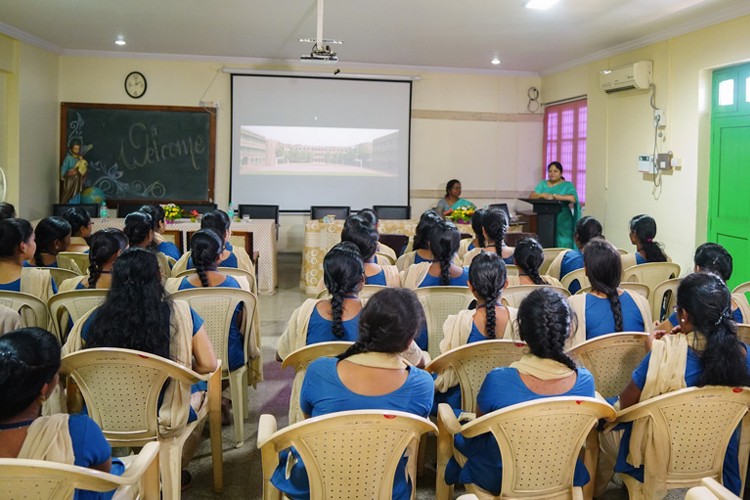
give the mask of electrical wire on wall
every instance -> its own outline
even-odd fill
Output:
[[[661,137],[665,140],[664,135],[660,130],[660,126],[664,127],[660,122],[663,115],[657,112],[662,111],[655,105],[656,95],[656,86],[652,82],[650,85],[651,92],[650,103],[653,113],[653,135],[653,146],[651,162],[652,167],[653,181],[652,195],[656,201],[658,200],[662,192],[662,178],[660,169],[658,167],[658,138]]]
[[[216,72],[211,81],[202,95],[199,99],[199,103],[203,103],[205,97],[208,93],[219,74],[221,73],[223,68],[217,68]],[[217,108],[203,105],[204,109],[210,113],[216,115],[217,113]]]

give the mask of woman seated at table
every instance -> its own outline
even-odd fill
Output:
[[[507,283],[508,287],[523,285],[549,285],[562,287],[561,283],[556,279],[548,275],[540,275],[539,270],[544,260],[544,254],[540,243],[535,238],[524,238],[518,242],[514,249],[513,257],[515,264],[518,268],[519,272],[518,276],[508,276]]]
[[[593,376],[584,368],[577,368],[573,360],[565,353],[566,341],[575,322],[575,316],[562,294],[549,288],[540,288],[532,292],[521,304],[518,310],[517,326],[520,339],[527,343],[530,353],[508,367],[493,369],[484,380],[477,397],[477,417],[516,404],[548,397],[569,396],[595,397],[595,386]],[[455,448],[457,452],[446,467],[446,483],[473,484],[494,495],[500,495],[503,465],[497,442],[491,434],[487,433],[473,438],[455,437]],[[575,467],[574,486],[583,486],[590,480],[589,474],[580,459]]]
[[[182,254],[176,245],[170,241],[166,241],[162,235],[166,229],[165,217],[165,213],[162,207],[157,204],[151,205],[143,205],[138,211],[146,213],[152,218],[153,239],[153,243],[157,251],[162,253],[178,261]]]
[[[462,189],[460,181],[456,179],[451,179],[446,185],[446,194],[443,198],[439,200],[435,209],[442,217],[444,217],[454,210],[461,208],[471,209],[476,208],[474,204],[468,200],[461,198]]]
[[[513,257],[514,248],[504,245],[504,237],[509,225],[507,215],[503,210],[496,208],[491,208],[486,210],[482,218],[482,232],[485,244],[483,248],[476,248],[466,254],[463,259],[463,263],[466,267],[471,263],[471,259],[476,255],[483,250],[496,253],[500,256],[506,264],[514,264]]]
[[[61,356],[59,343],[51,333],[39,328],[23,328],[0,336],[0,398],[3,402],[0,412],[0,458],[11,458],[43,460],[78,466],[122,476],[125,468],[120,460],[112,458],[110,446],[97,424],[86,415],[70,415],[63,413],[41,417],[42,403],[52,392],[57,384]],[[85,490],[76,490],[74,499],[110,499],[115,492],[99,493]]]
[[[62,217],[71,225],[71,238],[67,251],[72,252],[88,252],[89,248],[88,241],[92,234],[93,222],[89,213],[84,209],[80,207],[71,207],[63,212]]]
[[[215,231],[223,241],[223,249],[219,263],[219,267],[227,267],[236,268],[247,272],[251,274],[255,274],[255,269],[250,257],[245,249],[240,247],[234,248],[228,240],[231,234],[230,227],[231,222],[227,214],[224,211],[216,209],[204,214],[201,219],[201,229],[209,229]],[[190,252],[186,252],[175,264],[172,269],[172,274],[175,275],[187,269],[192,269],[195,267],[190,256]]]
[[[361,219],[355,218],[348,218],[342,231],[341,238],[342,242],[347,241],[356,245],[364,261],[365,284],[394,287],[400,287],[400,279],[398,269],[392,265],[381,265],[376,262],[375,257],[378,241],[378,233]]]
[[[576,249],[561,251],[552,262],[548,271],[549,275],[554,277],[560,279],[571,272],[584,267],[582,250],[586,244],[594,238],[604,238],[601,223],[593,217],[589,216],[584,216],[577,221],[574,238]],[[568,288],[571,294],[578,292],[581,287],[578,280],[574,280]]]
[[[36,250],[35,237],[31,224],[23,219],[11,218],[0,221],[0,290],[7,291],[24,292],[35,296],[46,302],[53,294],[57,293],[57,287],[48,270],[31,267],[23,267],[23,263],[34,256]]]
[[[454,263],[460,240],[460,234],[455,224],[449,221],[439,221],[433,229],[430,238],[430,247],[434,260],[430,262],[415,263],[408,268],[403,276],[402,282],[404,287],[413,289],[434,286],[468,286],[468,267],[462,267]]]
[[[424,262],[431,262],[434,258],[429,246],[430,238],[433,228],[443,219],[433,210],[428,210],[422,214],[418,223],[413,237],[412,250],[405,253],[398,258],[396,265],[399,271],[405,271],[413,264],[418,264]]]
[[[68,279],[64,281],[59,288],[60,292],[85,289],[109,289],[111,285],[111,275],[115,260],[122,252],[128,248],[129,242],[128,238],[121,230],[114,228],[108,228],[97,232],[90,239],[91,245],[89,255],[90,264],[87,275]]]
[[[583,248],[585,270],[592,287],[591,292],[569,296],[569,301],[578,318],[578,326],[571,339],[573,346],[602,335],[619,332],[647,332],[651,325],[650,307],[647,299],[640,294],[619,288],[622,272],[620,254],[611,243],[596,237]]]
[[[125,221],[124,233],[128,238],[130,247],[137,247],[142,248],[151,252],[156,256],[161,276],[163,283],[170,275],[170,268],[166,255],[156,250],[154,243],[154,234],[151,216],[143,212],[138,211],[130,213],[126,216]]]
[[[420,325],[425,321],[421,305],[412,291],[396,288],[388,288],[372,296],[362,312],[358,338],[348,350],[336,358],[319,358],[308,365],[300,393],[300,403],[305,417],[315,417],[343,411],[373,409],[403,411],[427,418],[432,405],[433,395],[433,382],[429,374],[405,362],[400,354],[410,346]],[[281,453],[281,462],[271,478],[272,484],[292,499],[310,499],[309,484],[304,466],[296,450],[292,448]],[[406,472],[407,457],[403,457],[397,466],[391,499],[407,500],[412,497],[414,485]]]
[[[663,336],[658,340],[654,340],[651,351],[643,360],[633,373],[632,380],[619,396],[620,408],[624,409],[653,397],[686,387],[720,386],[741,387],[750,385],[750,359],[748,355],[749,346],[739,341],[736,334],[737,328],[731,312],[731,295],[724,281],[712,273],[692,273],[683,279],[677,290],[677,312],[682,332],[690,332]],[[653,452],[642,439],[643,435],[634,429],[632,423],[625,426],[614,471],[628,474],[642,482],[644,474],[643,459]],[[723,465],[723,485],[737,495],[741,495],[741,482],[738,453],[740,430],[739,425],[731,437]],[[684,373],[673,373],[677,366],[684,367]],[[657,338],[665,332],[658,332]]]
[[[645,214],[640,214],[632,218],[630,222],[630,239],[632,244],[636,245],[636,253],[632,254],[623,255],[623,267],[626,269],[635,265],[654,262],[666,262],[670,260],[663,251],[659,243],[654,241],[657,229],[655,220],[651,217]]]
[[[576,222],[580,216],[580,206],[578,202],[577,192],[574,184],[565,180],[563,176],[563,168],[560,162],[554,161],[547,166],[548,179],[541,181],[530,195],[531,199],[541,199],[567,202],[556,218],[556,228],[555,246],[563,248],[574,248],[573,234]]]
[[[24,267],[47,267],[58,268],[57,256],[59,252],[67,251],[71,237],[71,226],[66,220],[60,217],[51,216],[45,218],[38,222],[34,230],[36,246],[36,251],[32,259],[24,261]],[[76,268],[72,270],[78,273],[80,270]]]
[[[517,309],[501,305],[502,292],[506,285],[507,276],[504,262],[497,254],[482,252],[473,259],[469,269],[468,287],[476,299],[476,309],[460,311],[457,315],[449,315],[443,326],[443,338],[440,343],[441,354],[466,344],[499,338],[506,339],[513,339],[513,325],[516,319]],[[450,368],[435,377],[436,396],[432,414],[436,413],[438,403],[447,403],[453,408],[459,408],[461,400],[459,381],[454,371]]]
[[[368,208],[357,211],[356,216],[365,222],[373,228],[379,236],[379,219],[375,211]],[[397,257],[395,250],[386,245],[382,244],[378,240],[376,253],[387,255],[386,256],[392,260],[390,261],[396,263]]]
[[[483,249],[485,246],[485,240],[483,230],[482,221],[483,217],[486,212],[485,208],[476,209],[471,219],[471,226],[475,236],[474,238],[463,238],[460,243],[458,253],[458,257],[462,262],[465,255],[469,252],[475,249]]]

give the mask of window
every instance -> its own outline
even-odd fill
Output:
[[[734,104],[734,82],[733,78],[728,80],[725,80],[719,83],[719,89],[718,106],[725,106]]]
[[[565,178],[576,186],[580,203],[585,205],[586,175],[586,143],[587,121],[587,99],[546,107],[544,121],[544,178],[546,178],[546,165],[553,161],[559,161],[563,166]]]

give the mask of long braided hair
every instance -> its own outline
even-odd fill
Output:
[[[480,208],[475,210],[475,211],[471,218],[471,226],[474,233],[479,244],[480,248],[484,248],[486,244],[484,234],[482,230],[483,226],[483,218],[487,210],[484,208]]]
[[[420,219],[417,225],[413,239],[413,250],[417,250],[421,249],[426,250],[430,249],[430,236],[434,228],[442,219],[435,210],[430,209],[424,212],[420,217]]]
[[[354,243],[358,249],[364,262],[369,262],[373,257],[377,250],[379,236],[377,230],[362,218],[358,216],[348,217],[345,223],[341,235],[341,241],[346,241]]]
[[[425,322],[424,311],[414,292],[405,288],[385,288],[372,296],[368,301],[361,314],[359,324],[359,338],[345,352],[337,357],[341,360],[356,354],[368,352],[400,353],[406,350]]]
[[[469,282],[477,294],[485,301],[486,323],[486,336],[490,338],[496,338],[496,315],[495,307],[505,285],[507,277],[506,268],[502,258],[494,253],[488,253],[483,251],[472,260],[469,269]]]
[[[630,229],[637,239],[646,255],[645,256],[647,262],[666,262],[667,258],[662,249],[660,244],[654,241],[656,234],[657,228],[655,220],[651,217],[645,214],[641,214],[632,218],[630,222]]]
[[[565,343],[571,331],[575,329],[577,320],[566,299],[561,293],[550,288],[538,288],[530,293],[522,302],[518,310],[517,320],[519,335],[522,341],[526,342],[532,354],[538,357],[554,360],[577,372],[575,362],[565,353]]]
[[[616,248],[606,240],[599,238],[593,238],[583,249],[584,264],[587,276],[591,283],[592,290],[605,294],[609,301],[615,324],[615,332],[623,332],[623,319],[618,290],[622,273],[622,263],[620,255]]]
[[[215,269],[217,261],[223,249],[224,244],[216,232],[210,229],[203,229],[196,232],[191,239],[191,255],[194,266],[202,287],[209,287],[209,279],[205,271]]]
[[[350,242],[341,242],[333,247],[325,256],[323,264],[325,285],[331,295],[332,333],[336,338],[343,338],[345,333],[342,322],[344,295],[356,291],[364,273],[364,265],[360,254],[356,246]]]
[[[482,219],[482,225],[487,237],[487,242],[485,243],[489,246],[490,242],[494,243],[496,254],[501,255],[504,236],[508,228],[508,219],[506,213],[502,210],[498,208],[491,208],[487,210]]]
[[[706,341],[705,347],[702,353],[698,353],[703,370],[699,378],[698,385],[750,386],[750,380],[745,363],[746,354],[737,336],[737,326],[732,317],[731,308],[731,295],[724,281],[714,273],[700,272],[688,275],[681,282],[677,291],[677,308],[686,312],[696,331],[703,335]]]
[[[95,288],[103,270],[103,266],[114,256],[118,253],[125,250],[126,244],[112,232],[106,231],[98,231],[92,237],[90,243],[89,262],[90,260],[88,283],[89,288]]]
[[[532,238],[524,238],[517,243],[514,249],[513,259],[516,265],[532,280],[534,284],[541,285],[546,284],[539,274],[539,269],[544,260],[544,255],[542,246],[538,241]]]
[[[55,248],[55,241],[64,242],[72,233],[71,225],[61,217],[51,216],[43,219],[38,223],[34,231],[36,244],[36,251],[34,255],[34,260],[35,266],[42,267],[45,265],[42,259],[42,254],[45,253],[52,255],[57,255],[58,251],[64,251],[66,248],[58,249]]]
[[[460,245],[460,234],[455,224],[449,221],[439,221],[433,229],[430,239],[430,248],[434,256],[434,260],[438,262],[440,266],[440,286],[446,286],[450,284],[450,269],[454,257]]]

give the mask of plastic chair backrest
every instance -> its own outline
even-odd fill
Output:
[[[560,279],[561,283],[564,288],[569,289],[570,285],[576,280],[579,282],[581,289],[588,287],[591,285],[585,273],[585,268],[580,268],[582,269],[577,269],[567,274]]]
[[[701,481],[701,486],[697,486],[689,489],[686,494],[685,500],[739,500],[741,499],[713,478],[703,478]]]
[[[395,260],[389,255],[385,253],[377,252],[375,253],[377,263],[381,265],[395,265]]]
[[[91,310],[99,306],[104,300],[109,290],[107,289],[83,289],[64,292],[60,292],[50,297],[48,303],[52,321],[60,335],[63,342],[66,338],[69,326],[67,320],[69,318],[74,323]]]
[[[506,274],[509,276],[518,276],[520,271],[519,272],[519,267],[514,264],[506,264]]]
[[[440,354],[439,343],[443,336],[443,324],[450,314],[456,314],[462,310],[467,309],[474,297],[467,287],[445,286],[435,286],[433,287],[418,288],[415,292],[424,309],[428,334],[428,351],[431,357],[435,358]]]
[[[652,263],[639,264],[628,268],[623,271],[623,282],[636,282],[648,285],[652,291],[661,283],[667,280],[679,277],[681,269],[678,264],[671,262],[654,262]]]
[[[552,247],[550,248],[544,248],[543,251],[544,259],[539,269],[539,274],[542,275],[546,274],[551,264],[560,253],[569,250],[568,248],[556,247]]]
[[[4,291],[0,291],[0,304],[4,305],[16,311],[20,314],[24,326],[30,327],[34,326],[48,330],[50,316],[47,304],[35,296],[22,292]]]
[[[72,269],[78,269],[81,275],[86,275],[90,264],[89,254],[81,252],[59,252],[57,256],[58,266],[63,268]]]
[[[577,458],[589,433],[597,424],[600,419],[612,419],[615,415],[614,409],[607,404],[593,398],[583,397],[551,397],[518,404],[490,413],[464,425],[461,433],[466,437],[473,437],[490,431],[497,441],[503,460],[503,469],[501,490],[504,498],[573,498],[573,476]]]
[[[652,313],[652,318],[656,321],[660,323],[668,318],[672,314],[673,307],[676,303],[676,292],[681,280],[680,278],[673,278],[660,283],[654,287],[650,298],[650,302]]]
[[[742,324],[737,324],[737,336],[740,341],[746,344],[750,344],[750,324],[744,323]]]
[[[578,345],[567,353],[592,373],[597,391],[606,398],[619,395],[631,379],[633,371],[640,363],[649,350],[648,341],[649,335],[642,332],[620,332],[597,337]]]
[[[690,387],[658,396],[639,403],[619,412],[616,423],[633,421],[645,418],[650,420],[653,446],[657,449],[668,450],[669,459],[663,463],[645,463],[644,483],[626,481],[626,487],[648,491],[660,483],[665,489],[685,488],[699,485],[703,477],[721,478],[724,460],[730,438],[743,417],[747,414],[750,401],[750,389],[714,386]],[[630,491],[631,498],[638,497],[640,492]],[[743,478],[745,470],[739,472]]]
[[[309,419],[276,432],[264,440],[260,435],[258,444],[263,457],[264,488],[271,488],[269,479],[278,463],[278,453],[291,446],[295,447],[305,465],[310,485],[310,498],[363,498],[383,500],[392,498],[392,489],[396,468],[406,449],[427,432],[437,432],[436,426],[426,419],[404,412],[380,410],[358,410],[335,413]],[[264,498],[271,498],[267,493]]]
[[[37,267],[37,269],[49,271],[56,284],[59,286],[64,280],[79,277],[77,276],[81,276],[74,271],[67,269],[63,268],[43,267]]]
[[[255,275],[242,269],[229,267],[218,267],[216,271],[226,275],[244,277],[248,280],[250,291],[257,294],[257,283]],[[179,278],[195,274],[195,269],[187,269],[178,273],[172,277]]]
[[[637,282],[621,282],[619,287],[625,290],[637,293],[647,299],[650,297],[651,289],[645,284]]]
[[[370,297],[376,293],[388,287],[376,285],[364,285],[362,289],[358,294],[358,296],[363,306],[366,304]]]
[[[530,293],[539,288],[550,288],[560,292],[566,297],[571,296],[567,289],[551,285],[518,285],[516,286],[510,286],[502,291],[501,298],[501,303],[506,306],[518,308],[520,304]]]
[[[480,388],[487,374],[495,368],[508,366],[519,359],[529,351],[525,343],[502,339],[496,339],[471,343],[456,348],[442,354],[431,361],[425,368],[428,372],[439,373],[449,367],[454,370],[459,380],[462,398],[461,409],[467,412],[476,412],[476,399]]]

